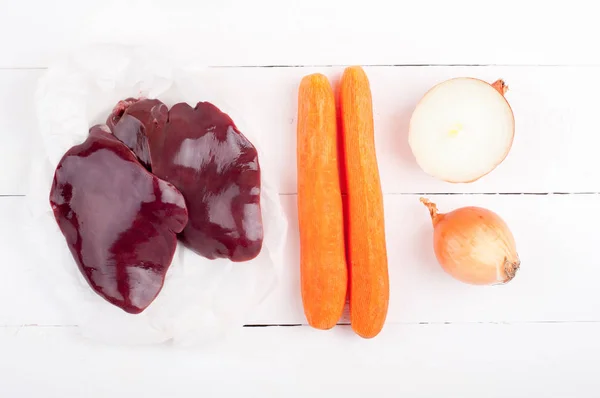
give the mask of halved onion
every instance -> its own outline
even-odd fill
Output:
[[[502,79],[492,84],[479,79],[467,77],[460,77],[447,80],[435,86],[426,93],[417,105],[411,117],[408,136],[409,144],[418,164],[427,174],[444,181],[455,183],[466,183],[475,181],[489,173],[504,161],[512,146],[515,128],[514,117],[511,107],[504,97],[507,87]]]

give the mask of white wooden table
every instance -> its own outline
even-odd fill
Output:
[[[597,225],[600,221],[600,130],[597,120],[600,103],[600,49],[597,43],[600,31],[595,11],[573,0],[561,6],[530,2],[411,2],[302,0],[297,2],[259,1],[170,2],[146,1],[0,1],[0,250],[0,397],[128,397],[271,396],[304,397],[317,392],[327,396],[478,397],[598,397],[600,386],[600,258],[595,254],[600,242]],[[267,149],[279,154],[279,191],[290,221],[286,263],[279,266],[280,286],[246,323],[265,327],[248,327],[208,349],[174,349],[167,346],[135,347],[106,346],[77,338],[77,319],[68,319],[40,289],[36,276],[42,264],[28,260],[28,249],[16,231],[23,220],[29,145],[37,124],[32,104],[34,87],[50,61],[63,52],[95,42],[172,45],[176,56],[198,60],[208,65],[238,109],[273,135]],[[347,64],[364,64],[372,83],[376,118],[376,139],[385,198],[390,266],[391,300],[385,330],[373,340],[361,340],[343,325],[325,333],[306,327],[300,299],[295,206],[295,131],[296,89],[301,76],[317,70],[335,78]],[[487,178],[469,185],[449,185],[429,178],[417,168],[406,143],[406,127],[413,105],[427,88],[443,79],[465,74],[491,81],[503,77],[510,87],[508,98],[515,112],[517,129],[514,146],[507,160]],[[509,222],[517,240],[523,267],[513,282],[500,288],[479,288],[460,284],[442,272],[431,252],[431,224],[418,198],[421,193],[432,194],[442,210],[473,204],[496,210]]]

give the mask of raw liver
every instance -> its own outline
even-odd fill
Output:
[[[247,261],[257,256],[262,249],[263,231],[260,201],[261,182],[258,155],[252,143],[240,133],[231,118],[209,102],[199,102],[194,109],[185,103],[177,104],[170,109],[161,147],[156,149],[161,155],[153,157],[152,171],[158,176],[170,182],[181,191],[185,198],[189,213],[189,221],[181,235],[183,242],[194,251],[208,258],[227,258],[236,262]]]
[[[157,99],[146,99],[138,100],[133,98],[129,98],[118,103],[107,120],[107,125],[116,137],[128,146],[136,155],[142,164],[149,170],[151,170],[151,149],[149,145],[152,143],[157,144],[162,137],[163,132],[168,116],[168,109],[166,105]]]
[[[149,163],[148,168],[158,177],[170,182],[181,191],[185,198],[189,214],[189,222],[180,236],[185,245],[208,259],[227,258],[237,262],[250,260],[258,255],[262,248],[263,232],[260,202],[261,180],[257,151],[249,140],[239,131],[230,117],[208,102],[199,102],[194,109],[185,103],[176,104],[166,113],[166,106],[158,100],[128,98],[117,105],[107,122],[117,137],[129,145],[142,161]]]
[[[182,231],[188,220],[188,216],[183,196],[175,187],[149,173],[139,162],[131,150],[109,133],[108,127],[99,125],[91,128],[87,141],[68,150],[57,167],[50,195],[50,201],[57,223],[65,238],[72,255],[84,276],[94,291],[108,301],[129,313],[140,313],[152,303],[162,288],[166,273],[171,263],[177,244],[176,234]]]

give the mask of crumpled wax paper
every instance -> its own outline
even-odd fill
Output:
[[[64,314],[65,321],[79,326],[78,331],[85,337],[106,343],[123,344],[151,344],[162,343],[198,345],[224,337],[227,333],[241,328],[248,316],[272,291],[277,281],[276,267],[282,266],[282,251],[287,230],[287,221],[270,171],[274,170],[267,153],[261,152],[261,140],[269,133],[252,126],[247,126],[241,114],[227,105],[227,100],[218,96],[218,84],[210,84],[206,69],[189,65],[172,65],[169,59],[161,58],[158,50],[112,45],[104,45],[85,49],[54,62],[39,82],[35,97],[35,112],[39,128],[32,142],[32,162],[27,201],[30,218],[26,224],[26,235],[31,241],[32,254],[35,258],[39,289],[45,289],[57,302]],[[252,261],[236,264],[224,259],[209,260],[194,253],[179,243],[162,290],[154,302],[142,314],[128,314],[104,300],[91,289],[81,274],[56,223],[49,204],[49,194],[55,169],[63,154],[72,146],[84,141],[91,126],[105,121],[114,105],[121,99],[139,96],[160,99],[170,107],[177,102],[187,102],[193,106],[199,101],[210,101],[232,117],[240,129],[257,148],[261,167],[262,188],[261,201],[265,235],[261,253]]]

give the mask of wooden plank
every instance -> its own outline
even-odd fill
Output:
[[[437,202],[441,211],[449,211],[459,206],[480,205],[497,212],[506,220],[515,235],[523,265],[516,278],[509,285],[492,287],[469,286],[456,281],[444,273],[436,261],[432,249],[432,229],[428,213],[416,195],[386,195],[385,204],[391,292],[388,323],[455,322],[596,321],[600,321],[599,302],[596,282],[600,274],[596,257],[596,226],[600,221],[600,215],[597,211],[600,195],[455,195],[430,197]],[[0,241],[3,245],[5,277],[0,279],[0,302],[15,304],[0,306],[0,325],[43,324],[77,324],[80,320],[68,312],[71,307],[59,295],[66,287],[48,285],[43,277],[47,272],[39,267],[51,267],[60,271],[55,259],[48,259],[46,264],[36,260],[36,250],[18,231],[26,216],[23,198],[0,198]],[[279,284],[261,306],[247,316],[246,324],[305,324],[299,288],[298,239],[295,196],[281,196],[289,224],[284,263],[278,265]]]
[[[600,85],[595,76],[600,68],[550,67],[370,67],[366,69],[372,85],[376,133],[376,144],[383,188],[386,193],[455,192],[600,192],[600,158],[596,156],[595,109],[600,108],[600,98],[594,94]],[[407,130],[412,111],[423,94],[436,83],[457,76],[472,76],[492,82],[501,77],[509,84],[508,98],[515,112],[516,124],[515,140],[509,156],[498,168],[480,181],[470,184],[449,184],[431,178],[418,167],[407,143]],[[297,103],[297,86],[303,75],[318,72],[327,74],[335,85],[344,68],[261,68],[249,70],[223,69],[212,71],[206,84],[237,110],[253,129],[263,129],[265,150],[281,167],[279,171],[280,193],[296,193],[295,138]]]
[[[33,99],[33,95],[37,81],[42,71],[30,70],[12,70],[10,71],[0,71],[0,195],[24,194],[27,189],[27,180],[29,171],[30,157],[29,146],[37,128]]]
[[[45,274],[43,268],[50,265],[51,259],[46,259],[46,262],[41,261],[33,254],[36,250],[32,246],[24,226],[28,219],[28,214],[25,205],[25,197],[0,197],[0,246],[3,256],[3,260],[0,264],[0,269],[3,275],[0,279],[0,301],[4,304],[0,305],[0,325],[45,324],[67,324],[73,320],[61,315],[66,312],[61,310],[60,301],[54,300],[52,294],[57,287],[44,283],[43,275]]]
[[[500,11],[492,12],[475,1],[391,3],[385,0],[372,0],[367,4],[359,1],[307,0],[300,2],[279,2],[274,0],[202,2],[179,1],[170,3],[105,0],[80,2],[75,0],[59,0],[51,2],[21,2],[5,7],[0,15],[0,46],[3,50],[0,67],[42,67],[62,52],[92,43],[118,43],[163,46],[185,58],[192,56],[209,65],[298,65],[387,64],[600,64],[600,54],[588,50],[595,46],[600,30],[588,3],[570,1],[569,8],[548,4],[544,7],[544,17],[540,18],[538,4],[528,2],[504,2]]]
[[[383,188],[386,193],[453,192],[600,192],[600,157],[596,156],[598,139],[594,117],[600,106],[600,98],[595,93],[600,90],[600,83],[596,78],[600,68],[568,67],[368,67],[367,71],[372,82],[376,120],[376,141]],[[510,87],[507,95],[515,111],[517,128],[514,145],[507,159],[493,172],[479,181],[471,184],[450,184],[432,179],[419,169],[407,144],[406,132],[411,113],[422,94],[431,86],[444,79],[463,75],[474,76],[490,81],[504,77]],[[297,104],[297,87],[303,75],[315,72],[325,72],[335,83],[343,68],[328,68],[230,68],[210,69],[204,74],[199,73],[198,78],[214,97],[206,98],[235,110],[234,118],[258,132],[264,153],[272,162],[280,193],[296,193],[295,135]],[[36,127],[31,95],[41,71],[0,71],[0,138],[0,169],[7,171],[0,173],[0,194],[25,194],[28,167],[29,147]]]
[[[600,304],[596,283],[599,273],[595,250],[596,238],[595,226],[600,220],[596,209],[600,200],[599,195],[445,195],[428,197],[437,203],[440,211],[447,212],[459,207],[471,205],[483,206],[498,213],[510,225],[517,243],[523,266],[513,281],[503,286],[483,287],[466,285],[454,280],[443,271],[436,261],[432,247],[432,228],[429,215],[416,195],[385,195],[386,227],[390,280],[390,300],[387,323],[453,322],[595,321],[600,320],[598,309]],[[259,324],[278,323],[291,324],[306,323],[302,307],[299,285],[299,260],[295,197],[289,195],[284,201],[289,223],[287,254],[289,261],[280,268],[280,286],[248,322]]]
[[[0,328],[0,395],[14,397],[44,396],[49,397],[84,396],[92,398],[113,396],[178,397],[200,396],[223,397],[239,396],[252,397],[276,396],[303,397],[315,394],[339,397],[360,395],[388,397],[395,396],[423,397],[446,396],[470,398],[485,397],[596,397],[600,382],[596,374],[600,363],[599,323],[585,324],[518,324],[394,325],[372,340],[362,340],[344,326],[324,333],[305,327],[277,328],[245,328],[226,340],[199,348],[106,346],[78,340],[74,328]]]

